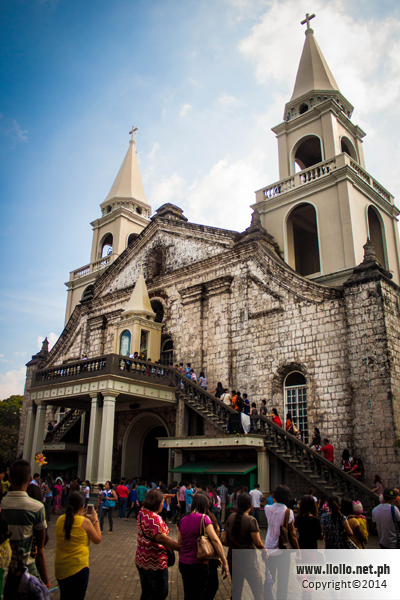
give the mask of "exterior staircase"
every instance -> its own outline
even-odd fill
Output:
[[[60,442],[64,436],[73,426],[81,417],[84,412],[83,410],[71,409],[66,413],[62,419],[57,425],[55,429],[51,432],[47,433],[45,443],[51,443]]]
[[[265,447],[276,457],[309,482],[310,486],[317,488],[322,494],[345,496],[362,502],[365,512],[370,514],[372,510],[379,502],[379,498],[377,494],[371,492],[369,488],[346,473],[302,442],[264,416],[259,415],[251,417],[253,433],[265,435]],[[225,435],[233,435],[228,432],[229,423],[233,415],[237,416],[237,412],[233,409],[214,397],[199,386],[174,369],[169,369],[169,375],[177,389],[177,397],[183,401],[189,407],[211,423]]]

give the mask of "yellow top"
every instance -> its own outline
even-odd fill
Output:
[[[56,579],[60,580],[71,576],[77,573],[84,568],[89,566],[89,538],[86,532],[81,526],[86,517],[75,515],[74,522],[72,527],[70,540],[66,540],[64,528],[65,515],[58,517],[55,530],[56,540],[55,571]]]

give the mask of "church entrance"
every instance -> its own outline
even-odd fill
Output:
[[[158,444],[157,437],[166,437],[167,433],[165,427],[161,426],[155,426],[147,433],[143,442],[142,453],[142,467],[141,474],[144,479],[149,483],[153,481],[157,482],[162,479],[166,484],[168,480],[168,449],[159,449]]]
[[[132,421],[128,427],[124,437],[122,449],[122,457],[121,476],[130,479],[137,477],[141,477],[149,482],[155,480],[163,480],[166,484],[168,480],[169,456],[168,450],[158,448],[157,437],[169,437],[169,432],[167,426],[163,420],[157,413],[146,412],[136,416]]]

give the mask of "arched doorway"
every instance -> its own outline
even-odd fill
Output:
[[[158,448],[158,444],[157,437],[166,437],[167,433],[165,427],[161,426],[155,426],[146,435],[143,441],[142,452],[142,464],[141,475],[147,482],[163,480],[164,482],[168,482],[168,449]]]
[[[136,476],[152,479],[158,478],[167,481],[168,479],[169,459],[169,450],[158,449],[157,437],[169,437],[170,433],[167,426],[162,417],[155,413],[145,412],[136,416],[132,421],[128,427],[124,437],[122,449],[122,457],[121,476],[128,478],[138,477]]]
[[[314,206],[310,204],[303,203],[295,207],[288,217],[287,224],[287,238],[288,264],[300,274],[306,276],[320,272],[319,244],[318,237],[317,218]]]

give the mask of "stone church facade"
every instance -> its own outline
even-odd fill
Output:
[[[246,436],[221,433],[207,412],[202,417],[183,401],[165,370],[161,376],[143,366],[129,372],[125,359],[137,350],[147,361],[161,360],[165,365],[190,362],[197,375],[204,370],[212,389],[220,381],[224,386],[245,392],[258,407],[262,398],[282,416],[290,409],[306,443],[315,426],[334,444],[337,462],[344,447],[364,461],[367,485],[377,471],[387,485],[399,484],[400,391],[400,270],[397,214],[392,196],[364,170],[361,138],[366,134],[350,121],[352,106],[341,94],[308,24],[306,39],[292,99],[285,107],[285,122],[273,129],[278,137],[280,181],[257,192],[251,225],[241,233],[191,223],[179,207],[166,203],[152,215],[144,193],[136,157],[134,137],[109,195],[101,205],[102,217],[95,222],[91,263],[70,273],[65,329],[50,353],[45,346],[28,364],[20,443],[24,457],[32,461],[36,451],[44,450],[54,471],[71,468],[75,461],[78,474],[96,483],[121,476],[153,475],[171,479],[186,475],[230,480],[234,484],[259,480],[265,492],[281,481],[305,489],[307,476],[285,466],[265,443],[260,429]],[[60,407],[69,411],[65,431],[44,441],[46,420]]]

